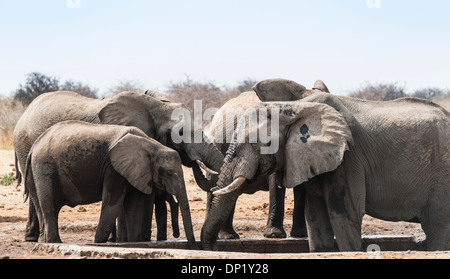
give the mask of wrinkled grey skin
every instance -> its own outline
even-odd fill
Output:
[[[292,81],[281,79],[275,79],[258,83],[254,88],[255,91],[241,93],[240,95],[228,101],[218,110],[205,133],[216,145],[221,152],[225,155],[227,150],[238,120],[245,112],[251,106],[266,100],[273,101],[273,97],[265,96],[270,92],[279,99],[294,100],[300,99],[309,95],[322,92],[329,92],[323,81],[317,80],[313,89],[308,90],[303,86]],[[268,221],[263,235],[268,238],[286,238],[286,233],[283,227],[284,211],[285,188],[281,186],[282,173],[273,172],[264,176],[260,176],[257,181],[247,181],[242,187],[242,193],[251,194],[261,190],[270,192],[270,201]],[[304,220],[304,196],[300,194],[296,196],[296,203],[303,203],[295,207],[294,215],[299,217],[294,219],[293,226],[289,236],[294,237],[307,237],[306,224]],[[221,229],[219,233],[219,238],[226,239],[239,238],[232,225],[234,212],[234,206],[232,211]],[[209,208],[212,200],[212,196],[209,192],[207,208]],[[210,179],[217,182],[217,176]]]
[[[74,92],[63,91],[43,94],[34,100],[28,107],[16,125],[14,132],[14,145],[16,157],[22,171],[25,167],[25,163],[30,149],[35,140],[47,129],[56,123],[68,120],[78,120],[92,123],[111,124],[136,127],[142,130],[146,135],[155,139],[161,143],[176,150],[179,154],[184,165],[192,168],[197,173],[196,178],[200,187],[207,189],[211,187],[194,161],[199,160],[211,169],[219,171],[224,157],[211,143],[186,143],[176,144],[171,141],[171,128],[180,121],[171,120],[172,113],[175,109],[184,107],[185,105],[169,102],[160,97],[157,93],[149,91],[144,94],[132,92],[123,92],[115,96],[101,99],[93,99],[82,96]],[[39,234],[39,227],[31,200],[25,239],[29,241],[37,241]],[[196,132],[192,128],[192,133]]]
[[[263,103],[255,106],[280,109],[280,150],[274,155],[260,155],[261,144],[238,143],[232,148],[236,151],[229,156],[229,162],[223,166],[217,186],[224,189],[235,179],[242,177],[251,180],[277,170],[283,172],[283,187],[304,187],[306,194],[306,219],[311,252],[334,251],[334,235],[340,251],[356,251],[362,249],[361,234],[362,217],[366,214],[388,221],[401,221],[420,222],[427,237],[427,249],[432,250],[450,250],[450,133],[450,113],[432,102],[415,98],[405,98],[387,102],[375,102],[321,93],[315,94],[296,102]],[[203,249],[215,249],[218,228],[225,221],[232,204],[242,191],[242,187],[232,192],[215,197],[202,229],[201,240]]]
[[[193,232],[188,200],[186,192],[180,158],[177,152],[148,137],[140,130],[134,127],[94,124],[78,121],[65,121],[52,126],[36,140],[28,155],[24,176],[26,183],[25,193],[31,195],[38,215],[42,241],[52,243],[61,242],[58,230],[58,214],[62,206],[67,205],[72,207],[102,201],[101,213],[95,237],[96,244],[106,242],[113,228],[116,219],[122,209],[126,218],[128,241],[137,241],[150,240],[151,217],[154,195],[157,189],[176,196],[179,203],[187,238],[191,248],[197,248]]]

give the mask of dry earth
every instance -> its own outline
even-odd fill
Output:
[[[42,249],[34,249],[36,244],[23,241],[26,221],[28,210],[28,202],[24,203],[23,198],[23,186],[16,188],[15,184],[10,186],[0,186],[0,258],[67,258],[71,256],[58,253],[49,253]],[[82,244],[89,243],[93,241],[100,210],[100,203],[89,205],[78,206],[74,208],[64,207],[61,211],[59,218],[60,235],[63,243]],[[242,238],[248,239],[253,238],[261,238],[266,221],[268,210],[268,192],[259,192],[253,195],[243,195],[238,201],[235,217],[235,228]],[[419,224],[415,224],[403,222],[386,222],[365,215],[362,232],[366,235],[411,235],[423,240],[425,236]],[[205,216],[205,208],[206,194],[196,185],[191,170],[185,168],[185,178],[192,214],[196,239],[200,239],[200,232]],[[450,252],[409,252],[383,252],[377,256],[383,258],[450,258]],[[371,258],[365,253],[326,253],[324,254],[306,254],[286,255],[286,257],[312,258]],[[0,150],[0,178],[5,174],[14,172],[14,156],[13,151]],[[285,228],[288,233],[290,229],[293,207],[293,191],[288,190],[286,200]],[[184,237],[181,219],[180,228],[182,237]],[[266,256],[259,254],[257,258],[265,258]],[[168,238],[172,240],[170,228]],[[215,254],[214,258],[221,257],[220,254]],[[267,258],[273,258],[273,256],[267,254]],[[152,228],[156,228],[155,223]]]

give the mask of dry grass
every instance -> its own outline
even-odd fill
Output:
[[[25,109],[21,103],[16,101],[12,98],[0,97],[0,149],[4,149],[8,150],[13,149],[13,134],[14,128],[17,122],[23,113]]]
[[[450,98],[445,100],[440,101],[436,102],[443,107],[448,111],[450,111]]]

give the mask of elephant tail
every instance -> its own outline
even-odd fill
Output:
[[[29,196],[30,192],[30,187],[32,191],[33,188],[34,190],[35,185],[34,184],[34,179],[31,165],[32,153],[33,152],[30,152],[27,158],[27,159],[24,172],[24,202],[26,202]]]
[[[16,151],[14,151],[15,159],[15,163],[16,177],[15,177],[17,181],[16,189],[18,187],[19,187],[22,181],[22,174],[19,169],[18,166],[18,160]]]

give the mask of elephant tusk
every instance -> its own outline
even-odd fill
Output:
[[[207,167],[204,163],[199,160],[196,160],[196,164],[197,163],[199,167],[203,169],[209,173],[210,173],[214,175],[218,175],[219,173],[215,171],[214,171]]]
[[[231,184],[224,188],[213,192],[213,195],[216,196],[224,195],[232,192],[236,190],[240,187],[242,186],[242,185],[246,180],[246,178],[244,177],[239,177],[235,179]]]
[[[176,204],[177,203],[178,205],[178,201],[175,195],[172,195],[173,198]]]

